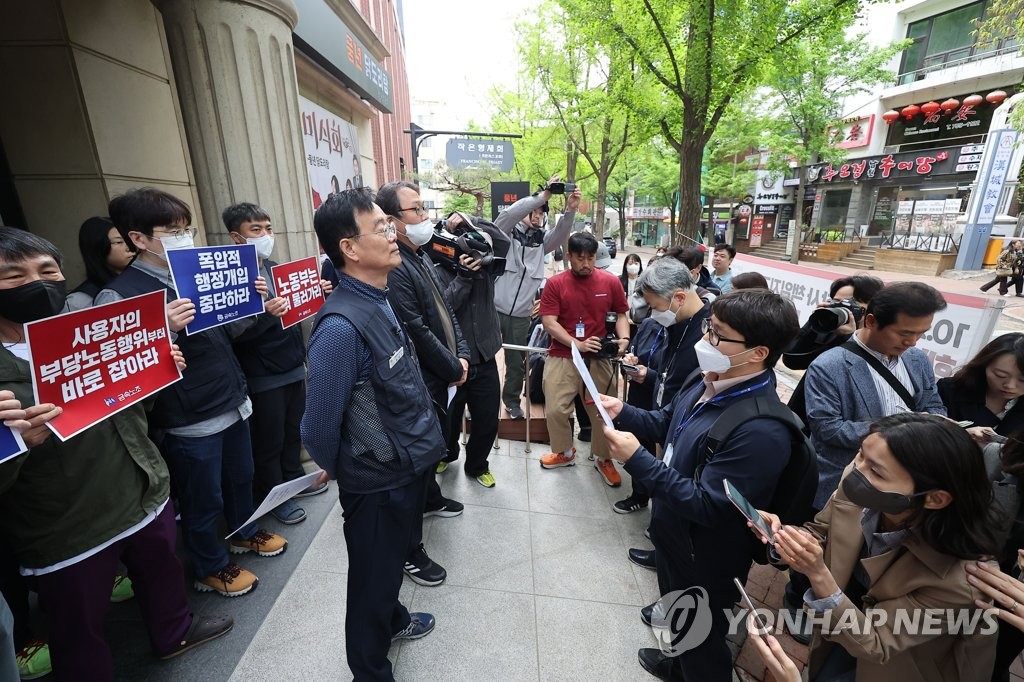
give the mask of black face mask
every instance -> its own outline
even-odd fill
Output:
[[[893,515],[901,514],[914,506],[916,498],[926,495],[929,491],[908,495],[900,493],[882,491],[875,488],[859,470],[855,468],[843,480],[842,484],[843,492],[851,502],[861,507],[882,513]]]
[[[54,316],[62,311],[66,302],[66,281],[37,280],[30,283],[7,289],[0,289],[0,317],[22,324]]]

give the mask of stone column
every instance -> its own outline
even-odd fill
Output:
[[[153,0],[163,17],[186,132],[209,243],[229,243],[220,215],[229,204],[245,201],[257,203],[271,214],[276,235],[275,260],[282,261],[317,254],[299,111],[292,31],[299,18],[292,0]]]

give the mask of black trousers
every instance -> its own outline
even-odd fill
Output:
[[[305,407],[306,394],[304,381],[299,381],[269,390],[251,394],[253,413],[249,421],[252,446],[254,473],[253,477],[255,500],[262,500],[273,486],[301,477],[305,473],[300,463],[301,440],[300,426]]]
[[[457,461],[460,451],[459,442],[462,426],[462,416],[468,403],[473,426],[466,447],[465,473],[470,476],[478,476],[488,471],[488,456],[498,432],[500,396],[501,387],[495,359],[486,362],[470,366],[467,380],[456,392],[448,411],[447,462]]]
[[[6,546],[1,546],[0,551],[0,592],[8,604],[13,616],[13,638],[16,651],[23,648],[32,640],[31,631],[28,579],[20,575],[19,564],[12,550]]]
[[[403,578],[403,567],[412,532],[422,521],[424,486],[422,477],[396,489],[367,494],[339,492],[344,520],[344,532],[349,560],[345,630],[347,660],[356,682],[394,680],[391,664],[387,657],[393,635],[407,626],[410,621],[409,611],[399,601],[399,592]]]
[[[708,584],[697,576],[689,543],[681,530],[656,519],[652,519],[651,538],[656,550],[657,573],[660,592],[662,596],[674,591],[695,587],[702,587],[707,591],[711,616],[711,631],[701,644],[673,658],[675,669],[685,680],[699,680],[703,682],[731,682],[733,673],[732,656],[727,644],[728,623],[724,610],[731,609],[738,596],[729,576],[724,576],[713,584]]]

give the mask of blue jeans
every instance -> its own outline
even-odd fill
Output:
[[[230,532],[242,525],[254,511],[252,496],[253,462],[249,428],[246,420],[239,420],[225,430],[213,435],[201,437],[185,437],[165,435],[164,452],[177,488],[184,543],[189,553],[196,579],[214,575],[229,563],[228,554],[218,529],[219,516],[223,513]],[[259,527],[253,522],[238,532],[241,537],[251,537]]]

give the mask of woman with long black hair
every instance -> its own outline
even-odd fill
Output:
[[[984,595],[968,582],[966,567],[980,561],[994,567],[998,546],[992,489],[977,445],[959,425],[941,416],[918,413],[898,413],[875,422],[839,488],[813,522],[802,527],[782,526],[776,515],[760,512],[774,530],[773,552],[779,560],[809,577],[811,588],[803,597],[819,626],[815,628],[808,665],[812,682],[837,680],[865,682],[984,682],[992,675],[996,641],[994,620],[977,611],[976,601]],[[956,618],[975,627],[955,627]]]

